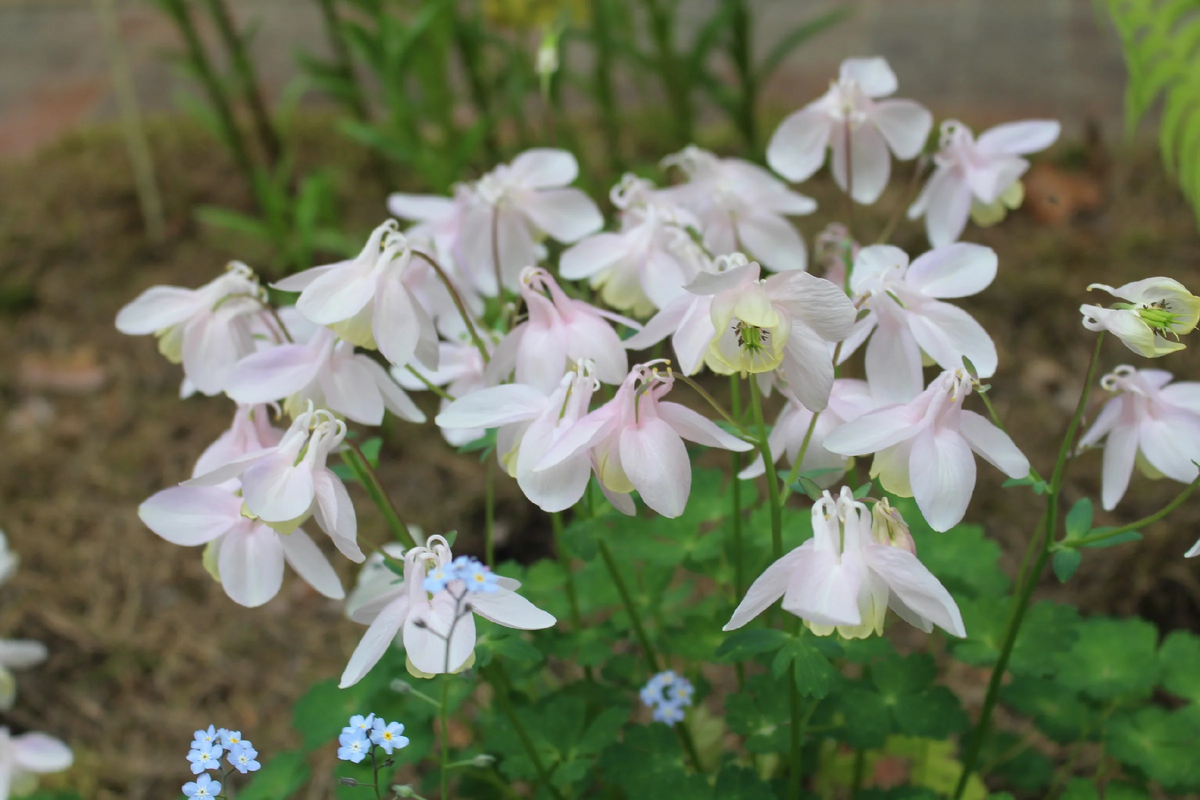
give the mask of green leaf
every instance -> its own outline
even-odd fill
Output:
[[[360,449],[373,469],[378,467],[380,452],[382,445],[382,439],[379,437],[372,437],[361,444]]]
[[[1000,699],[1013,709],[1032,718],[1038,728],[1052,740],[1061,744],[1071,744],[1082,738],[1086,727],[1094,712],[1073,692],[1064,690],[1062,686],[1050,679],[1019,677],[1001,688]]]
[[[763,781],[753,769],[738,766],[728,762],[717,775],[713,796],[714,800],[778,800],[769,783]]]
[[[968,720],[956,696],[946,687],[933,685],[937,675],[936,665],[929,655],[915,654],[907,657],[897,656],[885,659],[873,665],[871,676],[885,706],[890,709],[897,729],[907,735],[932,738],[944,738],[967,729]]]
[[[1164,641],[1158,654],[1161,682],[1166,691],[1200,705],[1200,637],[1187,631],[1177,630],[1171,632]]]
[[[801,475],[796,483],[791,484],[790,487],[793,491],[802,492],[815,502],[820,500],[823,495],[823,491],[811,478]]]
[[[1118,713],[1108,724],[1105,742],[1109,754],[1126,764],[1137,768],[1169,789],[1188,791],[1200,789],[1200,759],[1196,759],[1196,744],[1200,739],[1200,721],[1185,709],[1174,711],[1152,706]]]
[[[714,658],[730,663],[745,660],[755,655],[778,650],[791,640],[788,634],[776,629],[756,628],[754,629],[742,629],[734,632],[719,646],[714,654]]]
[[[727,695],[725,701],[726,722],[733,731],[743,737],[746,750],[751,753],[766,754],[785,752],[789,746],[790,715],[787,685],[768,674],[756,674],[747,677],[744,691]]]
[[[779,679],[791,667],[797,689],[803,697],[824,698],[840,678],[840,674],[834,669],[829,660],[821,651],[811,637],[803,635],[788,639],[775,656],[772,665],[772,673]]]
[[[711,800],[711,792],[703,776],[687,773],[680,744],[674,732],[666,725],[657,724],[650,726],[635,726],[627,729],[624,741],[610,746],[601,755],[596,765],[601,779],[608,783],[624,789],[629,797],[665,798],[669,797],[673,800]]]
[[[260,770],[256,772],[249,783],[239,788],[237,796],[243,800],[285,800],[290,797],[307,783],[310,777],[311,771],[305,760],[304,752],[300,750],[280,752],[264,764]]]
[[[1066,517],[1065,524],[1068,539],[1080,538],[1086,535],[1091,528],[1093,517],[1093,507],[1092,502],[1089,498],[1085,497],[1077,501],[1072,507]]]
[[[273,237],[270,227],[262,221],[253,217],[228,209],[211,206],[201,206],[196,209],[194,214],[197,220],[203,224],[224,229],[269,242]]]
[[[1095,785],[1090,781],[1080,778],[1073,778],[1068,783],[1060,796],[1060,800],[1100,800],[1098,791]]]
[[[1040,676],[1053,674],[1058,666],[1058,657],[1066,653],[1074,642],[1078,625],[1078,613],[1075,607],[1044,601],[1032,605],[1028,611],[1010,658],[1008,669],[1013,675]],[[955,657],[968,663],[984,666],[993,665],[998,659],[1008,612],[1007,603],[1000,603],[990,600],[981,600],[960,606],[968,634],[968,638],[950,643]]]
[[[1151,623],[1138,619],[1090,618],[1077,627],[1078,639],[1070,649],[1058,657],[1058,679],[1063,686],[1080,691],[1096,700],[1105,700],[1122,696],[1148,697],[1158,680],[1157,629]]]
[[[1065,583],[1072,577],[1077,570],[1082,560],[1082,554],[1076,549],[1063,549],[1055,552],[1052,559],[1053,570],[1060,582]]]
[[[1129,531],[1109,538],[1087,543],[1082,546],[1092,548],[1106,548],[1130,542],[1139,541],[1143,538],[1143,535],[1134,531]],[[1092,534],[1102,533],[1110,528],[1097,528],[1092,531]]]
[[[893,729],[892,717],[888,706],[878,692],[872,690],[861,682],[848,682],[845,686],[832,693],[823,702],[814,716],[814,725],[822,727],[828,726],[834,729],[830,734],[836,739],[857,748],[877,748],[882,746]]]
[[[898,499],[894,505],[898,505],[909,524],[922,563],[958,598],[983,597],[1002,597],[1009,589],[1010,581],[999,565],[1001,551],[998,544],[985,536],[981,526],[961,525],[943,533],[932,531],[912,501]]]

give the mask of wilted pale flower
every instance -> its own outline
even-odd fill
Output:
[[[966,633],[958,607],[948,591],[916,557],[913,551],[892,541],[882,545],[872,532],[872,513],[844,486],[836,501],[828,491],[812,508],[813,537],[772,564],[750,587],[724,630],[740,629],[782,596],[784,610],[802,618],[817,635],[829,635],[836,629],[844,638],[863,638],[882,633],[886,612],[889,607],[906,621],[927,633],[936,625],[954,636],[964,637]]]
[[[896,77],[883,57],[846,59],[840,66],[838,78],[824,96],[786,118],[775,131],[767,148],[767,160],[772,169],[794,182],[804,181],[824,164],[826,149],[831,150],[831,166],[835,180],[844,191],[847,187],[847,142],[850,147],[851,190],[853,199],[858,203],[869,204],[877,200],[888,182],[890,174],[889,150],[901,160],[914,159],[923,149],[933,122],[932,113],[913,100],[883,99],[895,92],[898,86]]]
[[[1180,282],[1164,277],[1155,277],[1137,281],[1115,288],[1102,284],[1090,284],[1088,290],[1100,289],[1125,301],[1108,308],[1092,305],[1081,305],[1084,327],[1093,331],[1105,330],[1114,334],[1133,352],[1149,358],[1159,357],[1186,348],[1177,338],[1194,330],[1200,320],[1200,297],[1193,296]],[[1174,337],[1176,341],[1167,340],[1167,336]]]
[[[891,505],[887,498],[883,498],[875,503],[872,509],[872,536],[877,543],[900,548],[916,556],[916,546],[908,525],[899,511]]]

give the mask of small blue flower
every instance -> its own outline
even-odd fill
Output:
[[[365,758],[370,748],[370,743],[363,731],[355,730],[351,732],[343,732],[339,737],[338,759],[358,764]]]
[[[683,721],[684,717],[684,711],[680,706],[669,703],[665,703],[658,706],[653,713],[653,720],[671,725]]]
[[[468,556],[461,556],[455,559],[454,565],[458,579],[464,581],[468,592],[496,593],[499,589],[498,576],[476,559]]]
[[[248,744],[250,743],[242,738],[240,731],[234,731],[225,729],[221,729],[220,733],[222,746],[227,749],[231,750],[235,747],[243,743]]]
[[[192,762],[191,767],[193,774],[199,774],[209,769],[216,769],[220,767],[219,760],[224,751],[220,745],[206,744],[190,751],[187,757],[188,761]]]
[[[217,796],[221,791],[221,784],[215,781],[207,774],[203,774],[194,782],[190,782],[183,785],[182,790],[184,795],[189,798],[196,798],[199,800],[205,800]]]
[[[207,744],[214,744],[220,742],[220,734],[216,728],[210,724],[207,729],[195,730],[192,748],[197,748]]]
[[[261,766],[256,759],[258,753],[249,742],[243,742],[231,749],[227,756],[227,761],[242,774],[259,770]]]
[[[402,735],[405,729],[404,725],[397,722],[386,723],[381,719],[376,719],[373,730],[370,737],[372,742],[380,746],[388,755],[392,754],[394,749],[401,749],[407,746],[410,740]]]
[[[440,565],[433,568],[426,576],[423,583],[423,589],[431,594],[435,594],[445,589],[447,585],[458,577],[454,564]]]
[[[694,687],[687,679],[671,671],[664,671],[653,676],[639,692],[640,699],[646,707],[654,709],[653,720],[672,725],[683,720],[685,707],[693,705]]]
[[[364,736],[369,736],[374,727],[375,715],[372,713],[367,715],[355,715],[350,718],[349,725],[343,728],[342,732],[345,733],[361,732]]]

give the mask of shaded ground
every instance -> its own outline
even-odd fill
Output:
[[[265,607],[248,612],[228,601],[200,566],[199,553],[162,542],[138,523],[135,506],[151,493],[185,477],[199,452],[227,426],[232,409],[224,399],[178,401],[179,370],[160,359],[151,340],[122,337],[111,324],[117,309],[145,287],[159,283],[200,285],[235,254],[254,264],[253,252],[192,222],[188,210],[197,203],[245,204],[236,174],[201,133],[162,123],[153,128],[154,147],[168,203],[170,242],[158,249],[144,243],[121,140],[108,129],[68,138],[23,164],[0,167],[0,407],[5,427],[0,476],[0,522],[23,559],[22,571],[0,594],[0,634],[45,639],[53,655],[45,668],[22,677],[20,701],[5,723],[48,730],[72,741],[80,764],[64,779],[90,798],[170,797],[186,775],[184,757],[191,730],[210,721],[240,728],[267,754],[287,746],[290,702],[314,680],[338,674],[362,629],[344,620],[338,608],[289,575],[281,595]],[[1103,207],[1064,224],[1045,224],[1024,211],[999,228],[969,235],[999,251],[1002,272],[993,287],[967,304],[997,339],[1001,366],[993,399],[1035,464],[1048,471],[1094,340],[1080,328],[1077,308],[1088,282],[1118,283],[1161,273],[1199,284],[1200,245],[1194,219],[1148,151],[1106,159],[1081,152],[1063,157],[1087,165],[1084,174],[1045,169],[1031,183],[1031,201],[1046,219],[1063,215],[1102,186]],[[1090,552],[1071,586],[1045,589],[1097,612],[1145,614],[1164,627],[1200,627],[1200,584],[1180,556],[1200,531],[1200,503],[1193,502],[1137,546]],[[388,432],[382,478],[411,521],[435,532],[456,528],[476,543],[482,514],[482,466],[447,449],[432,429],[405,425]],[[382,190],[359,155],[318,124],[305,136],[304,159],[346,165],[344,216],[353,229],[367,229],[382,217]],[[999,474],[984,466],[969,518],[1003,541],[1014,564],[1041,510],[1026,491],[1001,492]],[[547,549],[544,524],[506,478],[499,484],[499,523],[512,536],[501,552],[533,558]],[[1114,520],[1133,520],[1159,508],[1179,488],[1138,478]],[[1082,457],[1067,483],[1067,499],[1098,494],[1099,455]],[[828,186],[816,186],[823,212],[802,222],[809,241],[841,205]],[[899,199],[898,190],[856,221],[871,237]],[[363,497],[358,506],[364,536],[383,541],[383,525]],[[1195,348],[1169,360],[1179,377],[1200,377]],[[902,225],[896,241],[912,251],[924,249],[918,230]],[[1136,361],[1114,342],[1106,351],[1106,365]],[[350,564],[334,560],[348,582]]]

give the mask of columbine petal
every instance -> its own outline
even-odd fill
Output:
[[[976,467],[971,450],[965,439],[956,431],[944,428],[933,428],[918,435],[913,441],[909,470],[913,494],[922,513],[933,529],[940,532],[948,530],[962,520],[973,492],[976,476]]]
[[[753,449],[754,445],[728,433],[704,416],[684,406],[663,400],[657,407],[660,418],[668,423],[681,437],[708,447],[716,447],[738,452],[743,452]]]
[[[620,458],[630,481],[637,489],[646,505],[665,517],[674,518],[683,513],[690,492],[691,467],[686,448],[677,432],[664,420],[651,418],[623,431],[620,438]]]
[[[138,507],[139,518],[156,534],[172,543],[185,546],[194,546],[206,543],[225,533],[241,519],[241,500],[230,492],[217,487],[177,486],[158,492]]]
[[[883,57],[871,57],[867,58],[847,58],[840,64],[839,77],[854,80],[867,96],[873,98],[884,97],[895,92],[898,87],[897,77]]]
[[[288,453],[280,453],[262,458],[246,469],[242,476],[243,495],[250,510],[263,519],[270,522],[284,522],[298,518],[308,511],[314,499],[313,471],[305,464],[294,465],[292,456]]]
[[[813,549],[795,562],[782,607],[787,611],[818,625],[857,625],[863,622],[858,602],[859,591],[864,577],[861,563],[851,559],[843,559],[837,552]]]
[[[323,375],[320,384],[328,407],[353,421],[368,425],[378,425],[382,423],[384,412],[384,403],[375,375],[362,361],[371,361],[367,356],[360,360],[351,355],[333,361],[330,369]]]
[[[344,599],[345,593],[340,580],[331,563],[307,534],[302,530],[297,529],[290,534],[279,536],[285,559],[302,579],[323,596],[337,600]]]
[[[511,163],[512,176],[523,185],[532,188],[560,187],[572,183],[578,175],[578,162],[573,154],[565,150],[549,148],[532,148],[516,156]]]
[[[409,598],[407,594],[398,597],[385,607],[375,618],[363,636],[351,657],[339,681],[339,688],[346,688],[359,682],[383,656],[403,626],[409,615],[410,605]]]
[[[965,637],[966,633],[961,614],[952,596],[930,571],[912,554],[900,549],[881,545],[865,547],[864,557],[869,567],[883,578],[890,590],[907,608],[957,637]]]
[[[218,569],[225,592],[232,600],[246,607],[257,607],[271,600],[278,592],[282,584],[284,565],[283,548],[276,533],[265,525],[251,523],[247,520],[225,536],[221,543],[218,559]]]
[[[540,191],[521,198],[520,209],[542,230],[555,240],[565,243],[573,243],[603,228],[603,217],[594,202],[579,189],[564,188]]]
[[[882,321],[868,343],[864,360],[866,372],[873,396],[878,404],[906,403],[921,394],[923,386],[922,363],[919,346],[909,326],[889,319]]]
[[[1030,470],[1029,462],[1006,433],[987,419],[972,411],[962,410],[959,417],[959,431],[973,451],[1011,478],[1018,479],[1026,477]]]
[[[806,248],[799,232],[785,217],[773,214],[746,213],[738,216],[735,223],[738,239],[743,249],[767,268],[779,272],[796,270],[803,271],[807,266]]]
[[[0,640],[0,665],[13,669],[22,669],[35,666],[45,661],[48,656],[48,649],[44,643],[32,640]]]
[[[819,109],[810,106],[795,112],[783,120],[772,136],[766,151],[767,162],[773,170],[793,182],[801,182],[808,179],[823,165],[833,125],[828,115]]]
[[[419,671],[430,674],[442,674],[448,671],[453,672],[463,665],[473,653],[476,637],[474,617],[469,613],[453,625],[457,602],[445,592],[434,597],[432,603],[421,604],[412,609],[404,626],[404,644],[408,658]]]
[[[806,544],[794,549],[771,564],[750,586],[728,622],[722,630],[727,631],[734,630],[742,627],[758,616],[777,600],[784,596],[798,561],[803,559],[806,553],[811,553],[811,545]]]
[[[1139,441],[1141,452],[1154,468],[1169,478],[1184,483],[1190,483],[1196,479],[1198,470],[1194,462],[1200,459],[1200,419],[1189,413],[1175,412],[1157,416],[1153,416],[1143,419],[1140,426]]]
[[[29,772],[38,773],[52,773],[68,769],[73,764],[73,755],[69,747],[60,740],[42,733],[32,732],[12,737],[12,759],[18,767]]]
[[[953,243],[961,236],[969,217],[972,200],[971,190],[964,178],[953,170],[935,172],[922,195],[914,204],[914,208],[924,200],[924,212],[926,219],[926,232],[931,245],[939,247]],[[909,218],[916,216],[910,207]]]
[[[910,287],[929,297],[943,299],[967,297],[981,292],[991,284],[997,272],[998,260],[995,252],[989,247],[966,243],[955,243],[931,250],[916,259],[906,271],[905,280]]]
[[[475,593],[470,599],[472,610],[480,616],[492,622],[510,628],[522,630],[538,630],[552,627],[556,622],[556,617],[538,608],[525,598],[511,591],[501,591],[492,594],[484,593]]]
[[[912,335],[919,347],[942,368],[951,370],[963,367],[963,357],[969,358],[975,368],[977,377],[985,378],[993,376],[999,362],[994,343],[984,328],[968,313],[953,305],[930,299],[922,303],[905,316]]]
[[[1050,147],[1057,139],[1061,131],[1060,122],[1052,120],[1028,120],[999,125],[981,133],[976,142],[979,148],[991,152],[1018,155],[1034,153]]]
[[[863,204],[872,204],[877,200],[886,186],[890,175],[890,158],[886,142],[878,130],[872,126],[858,126],[850,135],[850,145],[851,191],[854,201]],[[845,136],[831,139],[831,167],[836,184],[845,191],[847,185],[846,171],[847,161]]]
[[[803,322],[795,321],[792,326],[785,348],[785,354],[781,365],[790,389],[805,407],[815,411],[824,409],[828,401],[834,378],[834,368],[829,350],[825,340]]]
[[[914,159],[924,148],[929,136],[933,122],[933,116],[929,110],[912,100],[890,99],[876,103],[871,113],[871,120],[886,140],[893,153],[902,160]]]
[[[120,310],[116,319],[116,327],[122,333],[129,335],[144,335],[151,334],[184,322],[203,305],[195,290],[170,286],[156,286],[148,289]]]
[[[224,388],[227,395],[236,402],[254,404],[276,401],[297,393],[314,382],[324,361],[321,350],[302,344],[287,344],[268,348],[241,359],[232,370]]]
[[[454,428],[491,428],[531,419],[541,413],[547,402],[547,395],[534,387],[522,384],[507,384],[476,391],[455,400],[434,419],[439,427]]]

